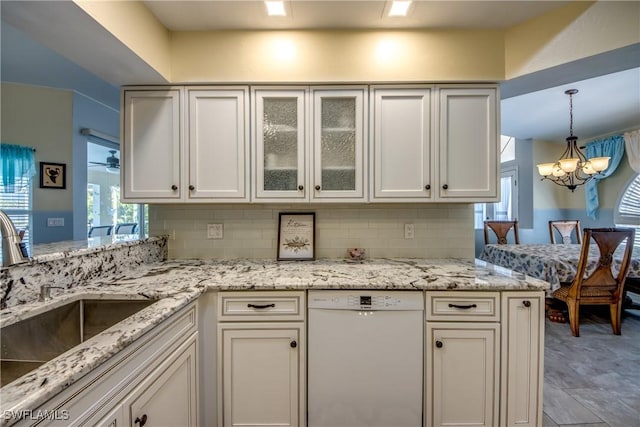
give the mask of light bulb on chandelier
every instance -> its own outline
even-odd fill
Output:
[[[609,164],[610,157],[600,157],[588,159],[585,156],[577,145],[577,141],[578,137],[573,135],[573,110],[572,97],[579,91],[576,89],[570,89],[564,92],[570,97],[570,136],[566,138],[567,143],[567,147],[560,157],[559,160],[553,163],[543,163],[537,165],[539,174],[545,179],[549,180],[558,185],[565,186],[573,192],[577,187],[584,184],[592,179],[606,169]]]

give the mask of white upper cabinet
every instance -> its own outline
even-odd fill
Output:
[[[188,199],[195,201],[221,201],[240,202],[249,200],[249,123],[247,119],[249,114],[248,88],[188,88],[188,150],[189,160]]]
[[[495,84],[416,85],[332,86],[255,86],[234,86],[129,87],[123,89],[122,122],[122,195],[125,202],[153,203],[330,202],[354,203],[370,202],[494,202],[499,200],[499,164],[498,141],[499,123],[498,90]]]
[[[371,167],[373,171],[371,189],[372,201],[379,202],[487,202],[498,200],[498,116],[497,89],[495,85],[469,87],[452,85],[448,86],[414,86],[402,88],[390,86],[372,86],[371,131]]]
[[[451,202],[459,201],[472,202],[485,202],[498,201],[498,177],[499,159],[498,150],[499,124],[497,90],[495,86],[485,88],[449,87],[439,87],[438,152],[438,173],[439,179],[436,200]]]
[[[179,201],[182,195],[181,175],[182,143],[182,89],[174,87],[165,87],[140,90],[125,90],[123,98],[123,104],[121,110],[122,124],[122,163],[121,170],[122,198],[126,201],[159,201],[164,202]]]
[[[253,162],[255,173],[253,189],[253,197],[255,201],[294,200],[307,201],[309,193],[307,171],[308,152],[307,119],[307,89],[253,89],[253,135],[254,141]]]
[[[330,89],[312,88],[313,100],[313,145],[312,200],[363,201],[365,197],[365,152],[364,148],[365,132],[365,108],[365,87],[357,89]]]
[[[371,90],[371,108],[370,112],[371,122],[371,193],[373,201],[413,202],[431,198],[433,177],[432,170],[432,124],[431,87],[398,88],[391,86],[374,86]]]
[[[125,89],[123,99],[123,166],[122,170],[123,200],[131,202],[249,202],[249,110],[248,87],[211,87],[179,87],[139,89]]]
[[[365,87],[353,88],[286,88],[254,88],[253,93],[254,148],[253,159],[255,173],[253,195],[253,201],[297,201],[305,202],[342,201],[365,201],[365,106],[366,102]]]

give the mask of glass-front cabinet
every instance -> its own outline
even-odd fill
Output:
[[[365,89],[299,88],[254,88],[253,124],[255,147],[253,151],[255,169],[253,199],[257,201],[363,201],[365,196],[364,168],[365,162],[364,137]]]
[[[313,126],[313,147],[314,151],[313,174],[313,199],[338,199],[351,198],[360,200],[364,198],[363,184],[364,178],[364,152],[363,148],[364,132],[363,116],[364,90],[360,89],[349,90],[345,89],[331,90],[315,89],[313,93]]]
[[[307,158],[306,113],[306,103],[307,91],[303,89],[254,89],[254,139],[256,146],[254,151],[255,155],[255,176],[254,199],[307,199],[308,189],[305,163]]]

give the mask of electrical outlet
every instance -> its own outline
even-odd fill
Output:
[[[210,239],[223,239],[223,224],[207,224],[207,238]]]
[[[64,218],[48,218],[47,221],[47,226],[50,227],[63,227],[64,225]]]
[[[414,237],[414,224],[404,224],[404,238],[407,239],[413,239]]]

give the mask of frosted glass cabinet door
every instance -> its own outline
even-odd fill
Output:
[[[314,104],[313,113],[313,127],[314,167],[312,189],[314,199],[341,198],[360,198],[364,197],[363,188],[364,171],[363,146],[363,115],[364,89],[348,90],[327,90],[315,89],[313,93]]]
[[[254,94],[254,126],[256,147],[255,152],[256,183],[254,196],[258,199],[306,199],[307,195],[306,182],[305,154],[306,150],[305,105],[305,90],[281,90],[255,89]]]

